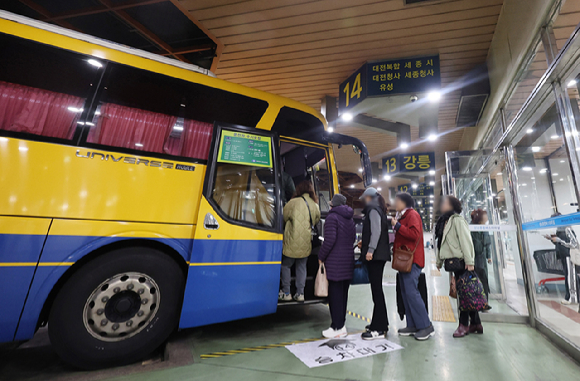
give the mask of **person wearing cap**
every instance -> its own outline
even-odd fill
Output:
[[[353,209],[346,204],[346,197],[340,194],[335,194],[330,203],[331,208],[324,223],[324,240],[318,254],[319,262],[324,264],[328,283],[328,300],[331,318],[331,327],[321,333],[327,338],[336,338],[348,336],[345,324],[347,308],[348,292],[354,269],[354,249],[353,245],[356,239],[356,230],[353,218]]]
[[[362,240],[359,244],[362,258],[366,261],[374,306],[371,324],[366,327],[366,331],[361,335],[363,339],[368,340],[378,339],[386,337],[388,331],[389,325],[387,314],[387,307],[382,285],[384,268],[387,261],[390,261],[391,257],[389,245],[389,222],[387,216],[387,205],[384,199],[375,188],[369,187],[364,192],[360,198],[365,204],[362,236]]]

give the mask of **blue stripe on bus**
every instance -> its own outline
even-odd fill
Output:
[[[28,292],[30,286],[30,291],[23,311],[21,304],[19,309],[15,307],[18,316],[22,312],[17,332],[13,332],[2,335],[3,341],[30,339],[34,334],[40,313],[49,294],[60,277],[67,271],[70,266],[61,266],[53,265],[61,262],[74,263],[87,254],[102,246],[123,240],[132,239],[132,237],[67,236],[48,236],[34,279],[31,286],[30,281],[35,267],[21,266],[1,267],[0,274],[6,273],[10,278],[19,277],[21,273],[27,270],[31,273],[28,279],[23,279],[18,288]],[[163,243],[173,248],[188,261],[193,239],[175,239],[141,238],[139,239],[153,240]],[[22,256],[12,255],[2,262],[25,262]],[[3,313],[0,317],[0,325],[4,323]],[[22,235],[23,239],[28,239],[32,236]],[[12,285],[9,289],[18,289]],[[43,264],[51,264],[44,267]]]
[[[0,342],[12,341],[22,311],[28,290],[34,274],[35,266],[8,267],[0,266]],[[10,262],[36,263],[40,255],[45,235],[32,235],[0,234],[0,264]]]
[[[214,240],[196,240],[193,244],[193,248],[181,315],[180,328],[186,328],[246,318],[268,314],[276,312],[280,277],[280,263],[282,256],[282,241]],[[204,264],[199,267],[194,264]]]
[[[187,260],[192,252],[180,326],[181,328],[197,326],[273,313],[276,309],[283,241],[213,240],[169,239],[153,239],[174,248]],[[74,263],[88,253],[104,245],[131,238],[120,237],[68,236],[48,236],[38,267],[34,265],[38,260],[45,235],[0,235],[0,263],[8,265],[0,267],[0,289],[12,291],[8,293],[0,293],[0,302],[3,307],[0,316],[0,342],[31,339],[34,334],[40,313],[49,294],[58,280],[70,267],[56,265],[60,263]],[[30,287],[29,297],[25,298]],[[17,265],[25,263],[30,265]]]

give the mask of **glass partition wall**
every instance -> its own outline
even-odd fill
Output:
[[[520,84],[513,86],[513,91],[497,111],[496,126],[500,131],[492,131],[485,141],[491,146],[486,150],[467,152],[450,152],[446,154],[447,175],[445,189],[459,197],[468,211],[478,208],[485,209],[490,217],[488,225],[499,225],[481,230],[493,231],[494,239],[492,263],[487,271],[493,308],[509,315],[508,308],[518,315],[529,315],[529,321],[575,358],[580,360],[580,313],[578,301],[580,284],[580,210],[578,205],[580,173],[580,29],[576,28],[566,43],[550,41],[554,34],[549,25],[544,28],[536,48],[532,49],[528,61],[539,70],[533,71],[534,79],[530,81],[530,65],[523,67]],[[530,94],[522,101],[522,89]],[[533,82],[531,88],[525,88],[526,82]],[[514,108],[515,104],[521,104],[519,111]],[[545,61],[546,65],[541,64],[539,57]]]
[[[448,183],[446,194],[453,194],[461,200],[463,207],[463,215],[470,225],[471,234],[474,239],[488,244],[486,250],[476,250],[476,271],[489,294],[488,302],[492,309],[481,318],[485,320],[527,323],[528,310],[522,274],[522,269],[519,261],[515,222],[512,216],[509,192],[503,185],[506,184],[504,167],[505,161],[501,152],[493,154],[490,149],[489,150],[446,152]],[[471,214],[477,211],[486,211],[487,220],[476,221]]]

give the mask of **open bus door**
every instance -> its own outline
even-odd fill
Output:
[[[281,184],[278,135],[274,133],[258,129],[216,123],[213,135],[199,210],[182,309],[180,328],[192,327],[268,314],[276,311],[282,252],[282,209],[280,193]]]

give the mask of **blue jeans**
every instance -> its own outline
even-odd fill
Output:
[[[400,273],[402,297],[405,308],[407,327],[419,330],[429,327],[431,324],[424,302],[418,290],[418,282],[421,271],[421,269],[417,264],[413,264],[411,272],[407,273]]]

